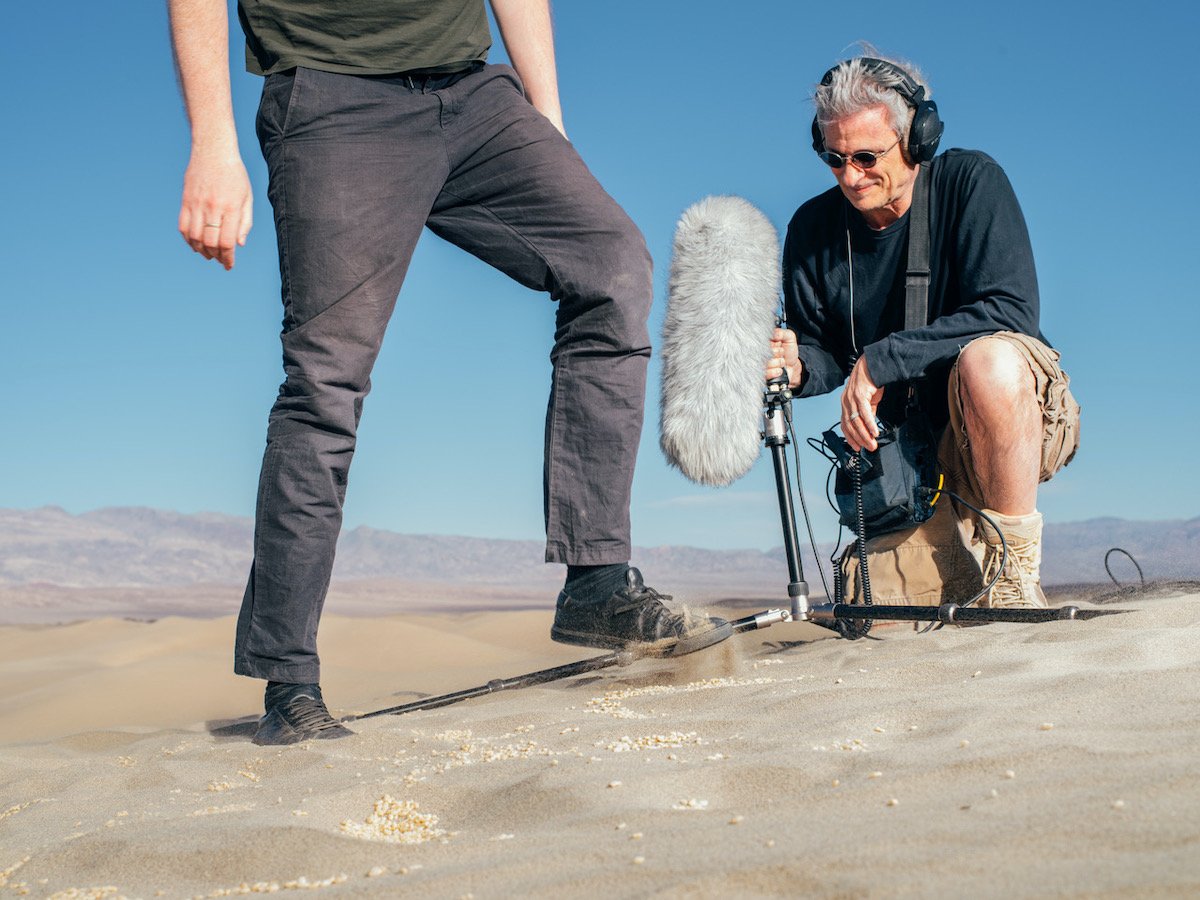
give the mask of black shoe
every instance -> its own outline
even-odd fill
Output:
[[[261,719],[252,743],[260,745],[286,745],[314,739],[333,739],[355,734],[332,717],[325,705],[319,686],[315,684],[268,683],[265,696],[266,713]]]
[[[552,639],[561,643],[609,649],[632,649],[643,655],[670,656],[687,654],[723,641],[734,633],[732,625],[723,619],[712,617],[696,617],[685,608],[671,609],[662,602],[671,598],[645,586],[640,571],[631,567],[625,574],[626,585],[604,600],[597,602],[581,602],[563,590],[557,600],[555,620],[551,632]]]

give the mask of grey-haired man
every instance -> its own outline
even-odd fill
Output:
[[[766,375],[773,378],[785,369],[799,397],[826,393],[842,385],[841,428],[852,449],[876,449],[877,418],[894,423],[902,419],[908,385],[914,386],[935,425],[944,427],[939,455],[955,491],[985,510],[999,525],[1008,542],[1009,558],[985,602],[994,607],[1045,606],[1040,577],[1042,518],[1036,507],[1038,486],[1071,460],[1079,443],[1079,412],[1057,358],[1039,328],[1039,294],[1032,250],[1024,218],[1009,181],[998,164],[984,153],[953,149],[934,156],[943,128],[918,70],[906,64],[873,56],[845,60],[826,73],[815,91],[814,147],[838,184],[801,206],[790,223],[784,249],[784,292],[789,329],[776,331]],[[931,275],[927,324],[905,329],[905,272],[914,187],[920,172],[928,179]],[[989,528],[981,527],[983,576],[989,582],[1003,560],[999,537]]]

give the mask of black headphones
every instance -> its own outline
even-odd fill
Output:
[[[925,88],[916,83],[907,72],[890,62],[872,57],[861,57],[860,61],[871,75],[890,75],[900,79],[900,83],[892,86],[914,111],[906,145],[907,157],[914,163],[925,163],[932,159],[935,154],[945,126],[938,114],[936,103],[925,99]],[[812,125],[813,148],[818,154],[825,151],[824,137],[815,115]],[[835,71],[846,63],[840,63],[825,73],[820,82],[822,86],[831,85]]]

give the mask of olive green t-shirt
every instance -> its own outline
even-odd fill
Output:
[[[246,64],[249,72],[264,75],[300,66],[331,72],[370,75],[410,72],[437,73],[458,71],[485,59],[492,41],[483,0],[238,0],[238,14],[247,39]]]

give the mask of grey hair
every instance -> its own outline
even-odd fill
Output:
[[[904,83],[896,74],[871,67],[864,62],[864,57],[885,60],[905,72],[914,83],[925,89],[925,99],[929,98],[932,92],[918,68],[907,62],[889,58],[878,53],[869,44],[862,44],[864,56],[842,61],[832,69],[830,84],[817,84],[813,96],[817,123],[822,129],[831,122],[856,114],[866,109],[881,105],[888,110],[891,128],[902,141],[907,135],[915,112],[896,88]],[[904,150],[907,159],[907,146]]]

